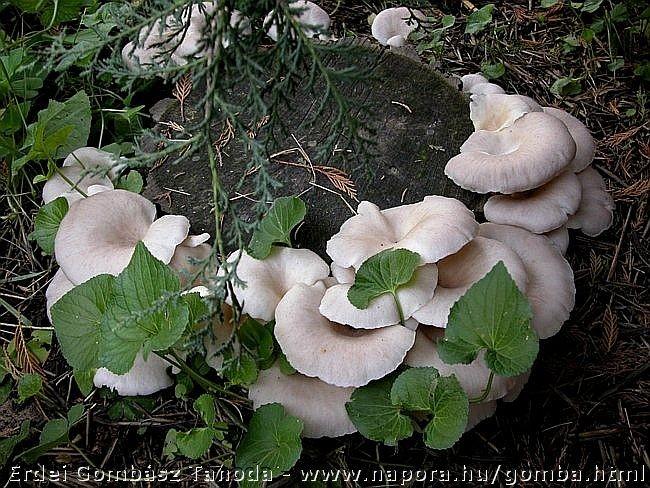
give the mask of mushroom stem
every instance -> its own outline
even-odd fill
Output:
[[[397,295],[396,291],[394,291],[391,293],[394,299],[398,313],[400,321],[401,326],[405,326],[405,320],[403,311],[402,306]]]
[[[483,402],[488,396],[491,390],[492,385],[494,377],[495,376],[493,371],[491,371],[487,382],[486,388],[485,388],[480,396],[475,398],[470,398],[469,401],[470,404],[477,404]]]

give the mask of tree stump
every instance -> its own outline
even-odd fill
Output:
[[[436,71],[409,56],[363,45],[355,62],[364,67],[375,65],[372,78],[344,88],[346,95],[364,110],[359,111],[364,130],[373,141],[369,155],[343,150],[337,151],[326,161],[304,160],[303,150],[310,159],[315,147],[329,134],[328,119],[308,127],[303,123],[317,102],[309,93],[297,93],[291,105],[282,115],[287,127],[285,142],[275,152],[288,151],[270,163],[270,174],[283,185],[276,196],[301,194],[308,207],[307,219],[296,234],[297,245],[311,249],[324,256],[326,242],[353,213],[358,202],[335,184],[337,179],[333,170],[321,167],[326,166],[341,170],[354,184],[358,200],[369,200],[384,208],[421,201],[426,195],[436,194],[460,199],[472,210],[479,210],[482,200],[479,196],[462,190],[444,175],[445,163],[459,152],[459,147],[473,130],[469,118],[468,99]],[[171,164],[169,160],[156,166],[148,175],[145,196],[159,203],[163,211],[187,216],[195,232],[209,232],[214,236],[214,217],[211,212],[212,188],[207,156],[205,150]],[[224,147],[220,176],[231,201],[237,202],[239,214],[246,220],[254,219],[253,203],[247,199],[251,188],[247,183],[236,189],[246,168],[247,152],[240,141],[234,140]],[[183,124],[178,100],[168,99],[159,103],[153,111],[161,129],[167,121]],[[184,101],[184,119],[190,122],[200,120],[201,112],[197,105],[202,94],[196,92]],[[320,168],[312,172],[311,165]]]

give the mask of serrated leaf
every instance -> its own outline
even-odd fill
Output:
[[[389,249],[381,252],[367,259],[360,267],[356,274],[354,283],[348,292],[348,298],[355,307],[365,309],[373,299],[386,293],[390,293],[394,295],[399,287],[409,282],[420,262],[420,258],[417,253],[404,249]]]
[[[93,370],[98,367],[102,336],[102,325],[105,314],[113,297],[115,278],[110,275],[98,275],[72,289],[54,304],[51,309],[52,320],[62,352],[68,363],[76,370],[80,371]]]
[[[132,170],[125,176],[120,177],[115,187],[118,189],[123,189],[135,193],[141,193],[143,186],[143,179],[139,172],[134,170]]]
[[[380,380],[373,381],[366,385],[356,389],[352,394],[350,402],[346,403],[346,409],[350,419],[364,437],[390,445],[396,445],[398,441],[410,437],[413,433],[413,427],[411,419],[402,413],[402,406],[393,404],[391,400],[391,389],[394,377],[387,377]]]
[[[164,350],[175,344],[184,332],[189,320],[189,309],[182,297],[175,295],[180,292],[179,280],[170,268],[152,256],[144,244],[139,242],[128,265],[115,280],[113,300],[108,308],[102,329],[102,350],[100,356],[100,364],[116,374],[125,374],[133,365],[137,353],[142,349],[145,357],[151,352]]]
[[[275,200],[271,208],[265,217],[261,221],[258,228],[255,231],[249,245],[249,254],[256,259],[263,259],[268,256],[274,243],[279,243],[291,245],[291,232],[304,218],[306,214],[306,207],[304,202],[300,198],[294,197],[280,197]]]
[[[475,34],[485,29],[492,21],[492,15],[494,8],[494,4],[489,4],[471,13],[467,18],[467,24],[465,30],[465,34]]]
[[[209,394],[205,393],[207,394],[203,394],[196,399],[194,403],[194,409],[201,417],[203,421],[207,426],[212,427],[216,419],[216,411],[213,397]]]
[[[467,395],[454,375],[447,377],[439,377],[432,398],[432,407],[433,417],[424,429],[424,440],[426,445],[434,449],[446,449],[452,446],[462,435],[467,425],[469,404]]]
[[[12,436],[0,440],[0,467],[2,467],[6,464],[17,445],[28,438],[30,426],[30,420],[24,420],[21,424],[19,432]]]
[[[30,234],[30,238],[35,240],[45,254],[50,255],[54,253],[54,242],[60,223],[67,213],[69,206],[67,201],[64,197],[60,197],[44,205],[39,209],[34,221],[34,231]]]
[[[93,382],[96,369],[92,368],[87,370],[73,369],[73,374],[78,387],[82,395],[86,396],[90,394],[94,386],[94,382]]]
[[[202,428],[194,428],[186,432],[177,432],[175,435],[175,443],[179,451],[182,455],[191,459],[196,459],[200,458],[208,452],[214,438],[214,429],[210,427],[204,427]]]
[[[236,462],[238,467],[242,469],[258,468],[270,470],[276,476],[292,468],[300,457],[302,451],[301,436],[304,426],[302,420],[288,414],[282,405],[275,403],[262,406],[255,411],[251,419],[246,433],[241,441],[236,453]]]
[[[394,405],[398,405],[406,409],[414,411],[423,411],[428,412],[432,411],[432,402],[435,392],[439,375],[438,371],[432,367],[419,367],[417,368],[410,368],[400,374],[395,380],[391,388],[390,395],[391,401]]]
[[[17,390],[18,396],[18,402],[22,403],[26,400],[36,395],[41,392],[42,388],[42,377],[37,374],[32,374],[28,373],[23,375],[18,382]]]
[[[238,355],[227,360],[223,369],[223,373],[230,382],[235,385],[249,386],[256,381],[259,373],[259,369],[256,361],[247,351],[241,351]]]
[[[441,359],[450,364],[462,363],[467,364],[473,361],[481,350],[486,349],[485,359],[488,367],[496,374],[504,376],[514,376],[530,369],[537,355],[539,347],[538,337],[531,326],[532,313],[529,302],[517,287],[502,261],[499,261],[486,276],[477,282],[455,303],[450,312],[444,339],[438,343],[438,349]]]

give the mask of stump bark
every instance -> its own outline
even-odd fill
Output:
[[[275,151],[292,150],[270,163],[270,174],[283,185],[275,196],[302,194],[308,208],[308,216],[296,235],[297,244],[324,255],[326,242],[352,214],[358,203],[336,186],[325,170],[313,172],[309,165],[330,166],[343,171],[355,185],[358,200],[369,200],[384,208],[421,201],[426,195],[436,194],[461,199],[472,211],[480,208],[482,198],[458,187],[444,175],[444,168],[447,161],[459,152],[459,147],[473,130],[469,117],[468,99],[447,81],[441,74],[406,55],[364,46],[353,61],[364,67],[375,65],[372,78],[343,88],[346,95],[358,106],[364,107],[359,113],[365,131],[373,142],[369,154],[343,150],[337,151],[326,160],[315,161],[311,158],[314,151],[330,132],[327,117],[308,127],[304,122],[314,109],[316,101],[310,93],[297,93],[291,105],[282,115],[287,127],[286,135]],[[201,151],[188,158],[182,158],[172,164],[171,159],[156,166],[148,175],[145,196],[158,202],[165,212],[184,215],[190,220],[194,231],[214,233],[214,218],[211,212],[211,181],[206,152]],[[246,219],[254,219],[253,204],[246,195],[253,188],[250,182],[235,190],[245,171],[248,155],[241,142],[233,140],[223,150],[223,164],[219,172],[225,189],[229,191],[229,198],[237,203],[239,215]],[[201,93],[191,94],[183,105],[186,122],[181,121],[180,104],[175,100],[163,100],[153,111],[161,129],[168,126],[159,123],[174,122],[185,124],[200,120],[201,112],[197,106]],[[297,148],[304,150],[312,161],[307,164]],[[334,59],[327,62],[340,64],[351,60]],[[246,94],[243,86],[234,97]],[[289,165],[285,162],[300,164],[309,168]]]

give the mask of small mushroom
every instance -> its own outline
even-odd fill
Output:
[[[535,101],[528,97],[517,95],[500,94],[474,94],[471,96],[470,109],[470,117],[476,130],[498,131],[511,126],[514,122],[528,113],[541,111],[542,109]]]
[[[549,232],[545,233],[546,236],[552,243],[560,252],[564,256],[568,248],[569,242],[569,235],[567,225],[563,225]]]
[[[593,167],[589,167],[577,174],[582,190],[582,199],[576,213],[569,217],[567,227],[573,229],[581,229],[583,233],[589,236],[594,237],[600,234],[611,226],[613,221],[613,213],[615,206],[614,202],[610,194],[606,190],[605,184],[603,179]]]
[[[278,303],[289,290],[297,283],[312,285],[318,281],[326,279],[329,274],[329,266],[315,253],[306,249],[296,249],[284,247],[274,247],[268,257],[262,260],[255,259],[245,252],[236,251],[230,255],[227,261],[232,264],[238,261],[236,271],[238,277],[245,285],[233,284],[234,292],[238,302],[242,307],[242,312],[249,315],[255,319],[267,322],[273,320]],[[227,303],[232,306],[232,298],[228,297]],[[218,275],[223,275],[224,271],[220,270]]]
[[[508,195],[496,195],[489,198],[485,204],[483,209],[486,219],[491,222],[518,226],[539,234],[549,232],[565,224],[571,214],[575,213],[580,205],[582,190],[579,179],[573,172],[567,171],[538,188],[527,192]]]
[[[329,384],[343,387],[362,386],[374,379],[378,379],[395,370],[402,362],[415,341],[415,332],[406,327],[395,325],[371,330],[357,329],[330,321],[318,311],[327,287],[321,282],[311,286],[300,283],[289,290],[277,306],[275,315],[276,323],[274,331],[278,343],[292,366],[307,376],[316,377]]]
[[[482,75],[477,73],[462,76],[461,79],[462,87],[462,91],[472,94],[501,94],[505,93],[504,89],[498,85],[490,82]]]
[[[437,196],[426,196],[422,202],[381,210],[373,203],[364,201],[359,204],[357,215],[352,217],[342,224],[340,231],[329,240],[326,247],[327,253],[338,266],[359,268],[365,260],[383,250],[403,248],[418,253],[423,263],[433,263],[459,250],[476,235],[477,224],[471,211],[456,199]]]
[[[76,284],[82,283],[93,277],[104,273],[117,275],[127,266],[138,242],[143,240],[151,253],[157,258],[166,263],[170,261],[177,245],[184,241],[189,230],[189,223],[185,217],[175,216],[167,216],[155,221],[156,209],[153,203],[138,194],[122,190],[111,190],[101,192],[75,202],[61,222],[55,240],[55,254],[57,262],[70,281]]]
[[[563,110],[551,107],[543,107],[544,112],[549,114],[559,119],[565,124],[574,140],[576,145],[576,154],[569,166],[569,170],[576,172],[582,171],[593,161],[595,153],[596,145],[594,140],[589,130],[582,122],[572,115]]]
[[[94,385],[99,388],[104,386],[116,391],[120,396],[127,396],[148,395],[169,387],[174,383],[165,370],[172,365],[152,352],[145,361],[141,353],[136,356],[134,364],[130,371],[122,375],[117,375],[104,368],[99,368],[96,372],[94,378]]]
[[[445,168],[445,174],[461,187],[479,193],[495,192],[509,194],[530,190],[545,184],[564,170],[573,159],[575,154],[575,143],[565,125],[558,119],[542,112],[531,112],[516,120],[511,126],[500,131],[489,131],[481,130],[473,133],[461,147],[461,153],[450,159]]]
[[[354,328],[372,329],[394,325],[400,322],[399,313],[394,298],[388,294],[381,295],[373,300],[366,309],[359,309],[350,302],[347,295],[352,283],[346,284],[336,284],[328,288],[319,307],[320,313],[330,321],[350,326]],[[417,268],[411,281],[398,289],[397,296],[405,319],[410,318],[415,311],[419,309],[432,299],[436,287],[438,271],[435,264],[428,264]]]
[[[188,282],[186,281],[200,271],[200,263],[205,260],[210,256],[212,249],[210,245],[205,243],[211,235],[204,233],[197,236],[189,236],[177,246],[171,259],[169,265],[178,272],[183,286]]]
[[[376,15],[372,23],[371,28],[372,35],[381,45],[395,47],[399,47],[404,46],[410,33],[417,29],[421,21],[425,19],[424,15],[421,11],[404,7],[397,7],[383,10]]]
[[[298,373],[286,375],[281,372],[276,364],[269,369],[260,371],[257,382],[250,386],[248,395],[256,409],[263,405],[270,403],[281,403],[289,413],[303,420],[304,424],[303,436],[311,438],[330,437],[336,437],[356,432],[356,428],[347,415],[345,405],[349,400],[355,388],[347,388],[330,385],[316,378],[308,377]]]
[[[521,291],[525,292],[527,284],[527,278],[524,264],[517,254],[507,246],[496,240],[477,237],[458,252],[449,256],[438,262],[438,285],[431,300],[424,306],[415,312],[413,316],[419,323],[441,327],[446,327],[449,314],[455,302],[475,283],[485,276],[499,261],[503,262],[512,277]]]
[[[319,38],[324,38],[331,24],[331,20],[327,12],[313,2],[305,0],[298,0],[290,3],[290,8],[297,11],[294,15],[306,36],[310,38],[315,36]],[[267,35],[276,42],[278,38],[277,26],[275,22],[271,23],[274,13],[272,12],[265,17],[264,26],[270,25],[267,29]]]
[[[532,325],[541,339],[545,339],[554,335],[559,331],[562,325],[568,318],[575,304],[575,289],[573,272],[569,264],[547,237],[531,233],[527,230],[518,227],[489,223],[484,223],[480,225],[479,235],[491,239],[498,240],[506,245],[519,255],[525,267],[528,278],[528,285],[526,291],[533,313]]]
[[[47,288],[45,293],[46,297],[46,313],[49,320],[52,321],[50,309],[53,305],[69,291],[73,289],[75,286],[60,268],[55,274]]]

